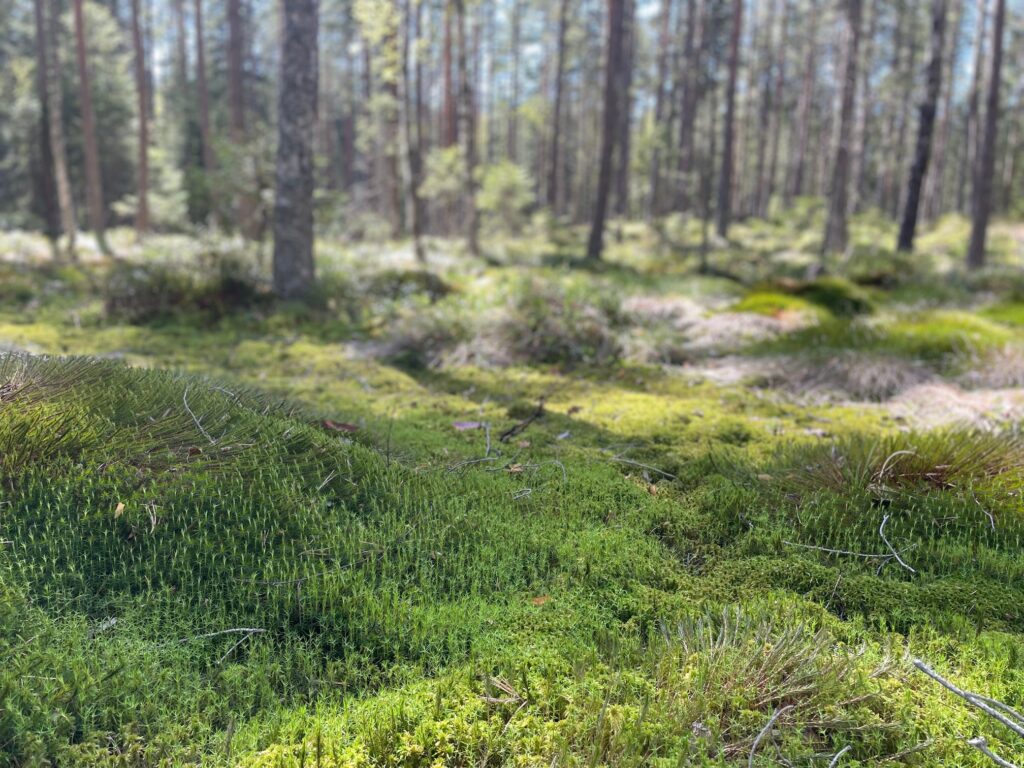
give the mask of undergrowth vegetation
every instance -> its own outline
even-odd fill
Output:
[[[850,260],[816,281],[802,278],[818,246],[796,218],[822,215],[805,200],[791,217],[742,226],[709,254],[715,275],[698,275],[691,254],[672,251],[696,223],[672,220],[661,235],[627,224],[600,270],[565,260],[580,233],[549,223],[500,244],[498,264],[473,261],[445,243],[430,243],[426,267],[398,246],[371,254],[321,243],[319,295],[307,308],[275,302],[259,259],[230,243],[154,239],[135,250],[113,236],[125,259],[59,267],[9,253],[0,274],[0,411],[0,764],[82,766],[529,766],[828,765],[844,750],[839,765],[986,765],[962,736],[980,734],[1006,760],[1024,761],[1023,741],[914,669],[919,657],[958,685],[1019,709],[1024,705],[1024,442],[1020,434],[1024,348],[1012,251],[992,273],[967,280],[951,269],[963,228],[945,220],[923,236],[925,252],[909,280],[878,247],[880,223],[858,219]],[[967,422],[935,428],[906,407],[947,411],[955,398],[980,404]]]

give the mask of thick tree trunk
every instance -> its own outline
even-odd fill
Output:
[[[187,41],[184,6],[184,0],[174,0],[173,8],[175,28],[176,62],[177,74],[179,81],[178,85],[183,89],[187,88],[188,72],[188,64]]]
[[[796,134],[793,146],[793,153],[786,193],[786,205],[791,205],[794,198],[803,195],[806,176],[808,144],[810,140],[811,126],[811,115],[814,99],[814,88],[817,71],[817,39],[818,17],[821,10],[815,6],[814,0],[810,0],[810,7],[806,17],[808,21],[806,40],[807,49],[796,117]]]
[[[927,73],[927,88],[925,98],[920,107],[916,149],[908,183],[905,206],[897,246],[899,251],[912,251],[918,216],[922,186],[928,170],[942,75],[947,5],[946,0],[933,0],[931,43],[931,56]]]
[[[476,176],[476,136],[473,91],[468,69],[468,41],[466,33],[466,25],[465,0],[453,0],[455,6],[458,43],[458,70],[460,85],[459,129],[464,143],[464,175],[463,184],[465,209],[465,220],[467,248],[471,256],[480,257],[479,237],[479,214],[476,202],[477,181]]]
[[[560,0],[556,59],[555,84],[555,96],[552,117],[551,146],[547,179],[547,205],[555,213],[559,213],[559,180],[561,173],[561,120],[563,111],[565,55],[570,0]]]
[[[145,52],[143,45],[140,20],[139,0],[131,0],[131,20],[138,116],[137,155],[137,201],[135,226],[138,237],[144,235],[150,228],[148,195],[149,183],[147,90]]]
[[[215,165],[215,159],[210,119],[209,96],[205,64],[205,51],[204,30],[202,10],[202,0],[194,0],[194,19],[196,43],[196,78],[197,82],[199,122],[202,146],[202,154],[204,170],[209,174],[213,172]]]
[[[761,56],[761,65],[763,69],[759,74],[761,82],[761,96],[758,109],[757,129],[755,133],[756,153],[757,158],[754,182],[755,186],[752,195],[752,205],[748,208],[754,216],[763,218],[767,211],[766,190],[770,140],[773,109],[774,87],[773,72],[775,40],[774,31],[778,0],[769,0],[763,35],[764,41]]]
[[[857,74],[862,11],[861,0],[842,0],[847,20],[847,40],[844,71],[841,82],[841,99],[839,121],[836,132],[836,139],[825,235],[822,250],[823,261],[827,254],[845,251],[848,245],[848,207],[850,179],[850,150],[852,127],[856,106]]]
[[[849,210],[851,216],[860,209],[861,196],[866,183],[869,153],[867,149],[867,140],[869,128],[869,117],[872,106],[872,69],[874,62],[875,37],[880,9],[877,0],[867,0],[866,13],[869,19],[859,73],[857,116],[854,132],[852,156],[853,178],[850,191]]]
[[[83,9],[83,0],[74,0],[73,4],[77,62],[79,81],[79,92],[83,137],[83,146],[86,176],[86,193],[90,224],[102,252],[109,254],[110,250],[106,240],[105,227],[105,206],[103,196],[95,113],[93,106],[86,39],[85,23]]]
[[[996,0],[995,16],[993,30],[991,65],[986,103],[985,125],[979,162],[975,173],[973,221],[967,260],[968,269],[977,269],[984,265],[988,223],[991,214],[1000,104],[1000,90],[1002,75],[1003,41],[1006,10],[1006,0]]]
[[[619,84],[624,32],[624,5],[627,0],[607,0],[607,44],[604,83],[604,102],[598,183],[586,258],[591,261],[600,261],[603,249],[605,222],[611,185],[613,154],[619,122],[617,97],[619,93]]]
[[[314,159],[313,146],[316,119],[318,87],[318,0],[288,0],[284,5],[284,27],[278,117],[278,142],[276,162],[276,189],[274,209],[274,248],[273,273],[275,293],[284,299],[299,299],[308,295],[314,285],[313,226]]]
[[[730,37],[725,123],[723,130],[723,152],[718,191],[717,220],[717,232],[720,237],[726,238],[731,219],[734,156],[736,93],[740,55],[740,45],[742,34],[742,16],[744,4],[743,0],[734,0],[732,12],[732,23]]]

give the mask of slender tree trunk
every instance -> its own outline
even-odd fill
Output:
[[[693,187],[695,129],[702,85],[699,75],[701,68],[706,36],[704,32],[705,20],[703,0],[687,0],[687,15],[682,62],[680,98],[679,151],[679,194],[678,201],[680,210],[685,211],[690,207]]]
[[[635,15],[634,0],[625,0],[623,15],[623,47],[622,64],[619,69],[618,94],[616,99],[619,123],[617,143],[618,157],[617,164],[615,213],[620,217],[628,215],[629,205],[631,158],[631,137],[632,89],[633,66],[635,53]]]
[[[734,155],[736,99],[736,93],[740,56],[740,45],[742,34],[742,26],[743,0],[734,0],[732,12],[732,22],[729,53],[725,124],[723,130],[723,151],[718,192],[717,219],[717,232],[720,237],[726,238],[731,221]]]
[[[93,107],[86,40],[85,22],[83,11],[83,0],[74,0],[73,4],[77,62],[79,81],[79,95],[82,123],[87,201],[89,212],[90,224],[102,252],[106,254],[111,253],[105,235],[105,206],[103,196],[95,113]]]
[[[932,140],[941,85],[947,6],[946,0],[933,0],[931,43],[931,56],[927,73],[927,89],[925,98],[920,107],[917,142],[914,159],[909,178],[904,211],[897,246],[899,251],[911,251],[913,247],[922,187],[927,174],[930,160]]]
[[[626,0],[607,0],[607,45],[604,80],[604,102],[598,184],[587,251],[587,260],[600,261],[603,249],[605,222],[611,185],[613,156],[616,140],[619,106],[617,102],[624,35],[624,5]]]
[[[841,82],[841,103],[829,197],[829,203],[825,234],[822,250],[822,264],[827,254],[846,251],[848,243],[848,204],[850,180],[850,148],[852,128],[856,105],[857,74],[862,11],[861,0],[839,0],[843,4],[847,21],[847,40],[844,71]]]
[[[196,43],[196,72],[199,120],[202,148],[203,167],[207,174],[211,174],[215,166],[215,158],[210,120],[209,97],[205,65],[205,49],[204,30],[202,10],[202,0],[194,0],[194,19]]]
[[[228,43],[227,47],[229,122],[231,140],[237,150],[241,151],[242,167],[241,172],[242,186],[235,198],[236,225],[244,237],[251,239],[255,238],[257,228],[255,199],[248,187],[252,180],[248,169],[249,157],[245,149],[248,138],[247,133],[244,74],[245,38],[242,15],[241,0],[227,0]]]
[[[137,202],[135,224],[136,231],[139,238],[150,229],[148,196],[149,182],[147,93],[145,54],[141,32],[139,0],[131,0],[131,21],[138,114],[137,183]]]
[[[983,72],[985,60],[985,39],[988,16],[988,0],[977,0],[976,36],[974,46],[974,66],[971,88],[968,97],[968,107],[965,128],[965,142],[961,160],[957,196],[957,209],[965,213],[968,208],[966,190],[977,165],[978,128],[980,100],[983,83]]]
[[[278,142],[276,162],[276,190],[274,208],[274,242],[273,275],[275,292],[283,299],[306,298],[314,284],[314,222],[313,213],[314,167],[313,147],[317,109],[318,81],[318,0],[288,0],[284,5],[284,27],[278,114]]]
[[[559,188],[558,184],[561,173],[561,120],[563,111],[565,55],[570,0],[560,0],[556,59],[555,84],[555,96],[552,117],[551,147],[549,160],[547,182],[547,205],[553,212],[558,213]]]
[[[455,94],[452,54],[454,43],[452,31],[453,19],[453,4],[456,0],[446,0],[445,6],[444,33],[444,41],[442,49],[443,105],[443,119],[442,146],[447,147],[455,146],[458,140],[458,113]]]
[[[880,11],[877,0],[867,0],[866,10],[869,20],[859,72],[857,115],[854,132],[852,158],[853,176],[851,187],[849,206],[850,216],[860,210],[861,196],[866,183],[868,160],[867,141],[869,120],[872,104],[872,69],[874,62],[875,36]]]
[[[774,31],[778,0],[769,0],[764,33],[764,42],[761,58],[762,71],[757,75],[761,80],[761,95],[758,113],[757,129],[755,136],[757,158],[752,203],[749,210],[755,216],[763,218],[767,212],[767,176],[772,117],[773,113],[774,81],[772,77],[774,58]]]
[[[188,78],[188,61],[186,28],[185,21],[184,0],[174,0],[173,7],[175,28],[176,62],[177,74],[179,81],[179,87],[186,89]]]
[[[66,240],[66,250],[72,260],[76,258],[76,237],[77,225],[68,167],[66,144],[62,115],[63,98],[59,60],[58,11],[56,0],[36,0],[35,5],[37,32],[37,52],[40,69],[40,85],[45,100],[44,111],[46,122],[45,135],[48,140],[60,225]]]
[[[668,92],[672,8],[672,0],[662,0],[659,21],[658,53],[657,60],[657,80],[655,86],[655,100],[654,123],[655,139],[649,175],[649,191],[647,207],[648,218],[652,219],[660,213],[661,160],[662,150],[666,147],[669,133],[663,124],[665,120],[665,110]]]
[[[477,181],[476,176],[476,134],[472,83],[469,76],[466,25],[465,0],[453,0],[455,6],[458,43],[458,70],[461,94],[459,115],[460,129],[464,144],[464,176],[463,183],[466,212],[466,240],[469,253],[474,257],[480,257],[479,234],[479,214],[476,202]]]
[[[508,146],[507,150],[509,158],[512,162],[517,162],[518,154],[518,134],[520,87],[520,43],[521,9],[519,0],[512,0],[511,23],[511,50],[512,62],[511,85],[512,90],[509,108],[508,141]]]
[[[979,162],[975,173],[973,221],[967,260],[968,269],[977,269],[984,265],[988,223],[991,214],[1000,104],[1000,90],[1002,75],[1003,41],[1006,10],[1006,0],[996,0],[992,46],[991,65],[986,103],[985,125]]]
[[[928,219],[935,218],[942,211],[947,167],[946,151],[952,124],[953,98],[955,89],[953,80],[959,47],[958,43],[960,24],[964,8],[964,0],[955,0],[956,4],[951,26],[951,44],[949,53],[945,58],[945,70],[943,74],[943,104],[937,130],[931,172],[926,175],[923,215]]]
[[[782,0],[778,49],[776,53],[776,66],[771,129],[770,136],[771,146],[767,184],[764,193],[762,211],[762,216],[768,215],[776,191],[781,139],[784,123],[784,106],[787,54],[789,42],[788,29],[788,0]]]
[[[808,23],[806,42],[807,48],[801,90],[797,107],[796,122],[796,135],[793,148],[793,153],[786,193],[786,205],[791,205],[794,198],[803,195],[806,174],[808,146],[811,132],[811,115],[814,99],[814,87],[817,70],[817,43],[818,16],[821,11],[816,5],[815,0],[810,0],[810,8],[806,16]]]
[[[422,138],[418,114],[419,109],[414,82],[414,72],[418,64],[418,55],[415,50],[419,32],[417,19],[415,23],[417,39],[413,40],[414,24],[412,0],[404,0],[404,33],[402,38],[402,110],[404,118],[402,123],[403,141],[406,150],[408,206],[414,253],[420,263],[426,263],[426,256],[422,240],[423,214],[420,192],[422,169],[420,150]],[[419,14],[419,3],[415,13]]]

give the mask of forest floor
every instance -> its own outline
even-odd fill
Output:
[[[970,276],[961,270],[968,225],[952,216],[923,232],[914,257],[892,254],[893,228],[869,216],[855,221],[851,255],[814,282],[802,279],[818,248],[821,212],[811,203],[777,221],[744,223],[708,254],[713,276],[697,274],[699,230],[677,223],[657,232],[636,222],[612,230],[606,263],[591,269],[575,261],[583,233],[566,230],[492,239],[486,263],[465,257],[458,244],[432,240],[427,267],[415,263],[408,246],[318,244],[321,289],[310,307],[275,306],[257,260],[230,240],[112,233],[119,263],[86,253],[80,266],[54,265],[42,240],[13,232],[0,237],[0,344],[15,353],[0,364],[0,761],[15,765],[475,766],[806,765],[841,765],[987,765],[990,760],[966,741],[979,736],[1004,759],[1024,763],[1024,740],[914,668],[917,658],[962,688],[1024,709],[1024,436],[1024,247],[1010,223],[995,227],[992,266]]]

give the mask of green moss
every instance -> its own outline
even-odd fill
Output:
[[[739,312],[747,312],[771,316],[777,316],[787,313],[802,313],[817,318],[823,319],[829,315],[828,309],[812,301],[788,294],[769,291],[756,291],[746,295],[742,300],[730,307],[728,311]]]

